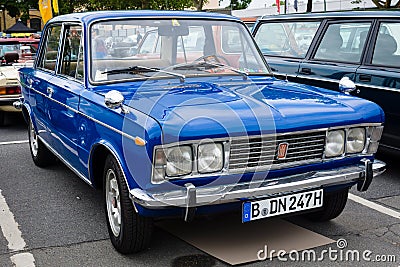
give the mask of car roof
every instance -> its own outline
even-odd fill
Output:
[[[328,18],[326,19],[333,18],[339,18],[370,17],[376,18],[379,17],[396,17],[400,16],[400,10],[385,10],[384,11],[378,10],[373,10],[353,11],[331,12],[326,12],[306,13],[294,14],[272,15],[266,15],[261,17],[261,21],[269,20],[294,19],[299,19],[322,18],[320,19]]]
[[[174,11],[152,10],[131,10],[127,11],[99,11],[67,14],[55,17],[48,22],[53,22],[74,21],[86,23],[88,24],[93,21],[97,20],[117,18],[138,18],[149,17],[153,18],[156,17],[160,18],[164,17],[171,18],[197,18],[220,19],[224,19],[235,20],[240,21],[240,19],[232,16],[223,14],[215,13],[204,12],[186,11]]]

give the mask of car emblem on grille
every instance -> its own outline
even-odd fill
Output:
[[[288,145],[290,144],[287,143],[280,143],[278,146],[278,151],[277,158],[278,160],[283,159],[285,159],[287,154]]]

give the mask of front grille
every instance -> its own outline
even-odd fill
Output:
[[[324,150],[326,131],[316,131],[318,132],[297,133],[272,136],[253,136],[246,138],[235,138],[231,140],[230,150],[229,169],[231,171],[250,171],[272,169],[276,169],[288,166],[296,166],[311,163],[318,162],[322,160]],[[282,159],[278,159],[278,149],[279,145],[279,144],[288,143],[286,157]]]

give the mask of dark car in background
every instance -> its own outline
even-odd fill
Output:
[[[355,82],[356,88],[351,94],[376,102],[384,109],[386,117],[385,128],[381,145],[400,150],[400,90],[400,11],[353,11],[351,12],[343,12],[266,16],[260,19],[253,29],[253,34],[261,50],[275,75],[280,78],[311,85],[337,90],[339,82],[344,76]]]

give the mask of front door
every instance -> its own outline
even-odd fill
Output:
[[[52,145],[55,150],[78,171],[82,173],[82,167],[79,161],[77,145],[79,141],[79,115],[80,93],[84,90],[83,77],[83,69],[81,41],[82,26],[65,23],[64,22],[60,53],[59,65],[57,69],[56,76],[50,81],[48,86],[50,103],[49,108],[50,126],[52,130]]]

